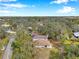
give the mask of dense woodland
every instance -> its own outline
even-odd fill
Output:
[[[31,37],[32,32],[35,32],[42,35],[48,35],[48,38],[51,43],[52,43],[53,47],[50,52],[49,59],[79,59],[79,38],[74,38],[73,33],[75,32],[79,32],[79,17],[77,16],[73,16],[69,17],[65,16],[66,17],[0,17],[0,48],[1,50],[2,46],[6,46],[8,42],[8,38],[7,40],[9,33],[8,35],[5,31],[8,29],[12,30],[16,32],[16,36],[15,40],[12,45],[13,49],[12,59],[34,59],[36,52],[35,54],[34,47],[32,41],[32,35]],[[10,27],[6,28],[1,26],[2,24],[6,24],[5,23],[10,25]],[[0,51],[0,56],[1,54],[2,56],[3,51]],[[1,59],[1,56],[0,57]]]

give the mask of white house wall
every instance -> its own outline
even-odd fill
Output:
[[[37,48],[52,48],[51,44],[50,46],[44,47],[46,46],[34,46]]]

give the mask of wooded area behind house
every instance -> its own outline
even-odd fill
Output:
[[[38,59],[36,58],[41,59],[39,58],[43,59],[47,57],[47,59],[79,59],[79,38],[78,33],[79,35],[78,31],[79,33],[79,17],[77,16],[68,16],[58,17],[52,16],[54,17],[0,17],[0,59],[2,59],[8,43],[10,39],[8,38],[14,35],[15,39],[12,44],[11,47],[12,45],[12,55],[11,59]],[[48,36],[48,41],[52,44],[52,48],[36,48],[34,45],[34,43],[32,39],[32,37],[33,39],[32,34],[35,33],[39,35],[43,35]],[[7,33],[8,31],[12,31],[11,33]],[[74,33],[77,33],[75,36]],[[17,32],[16,33],[16,34],[13,33]]]

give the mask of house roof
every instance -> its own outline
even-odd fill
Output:
[[[6,32],[12,34],[16,34],[16,32],[11,30],[7,30]]]
[[[74,36],[75,36],[79,37],[79,32],[74,32]]]
[[[3,24],[0,26],[5,27],[9,27],[11,25],[9,24]]]
[[[35,42],[34,40],[34,45],[41,46],[46,46],[44,45],[50,46],[50,44],[51,46],[50,41],[46,40],[36,40]]]
[[[35,35],[34,34],[33,39],[39,39],[37,40],[42,39],[48,39],[48,37],[43,35]]]

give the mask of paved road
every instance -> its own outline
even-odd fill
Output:
[[[11,48],[12,43],[15,39],[15,37],[14,36],[10,36],[9,38],[9,42],[4,52],[3,57],[2,59],[11,59],[12,53],[12,46]]]

